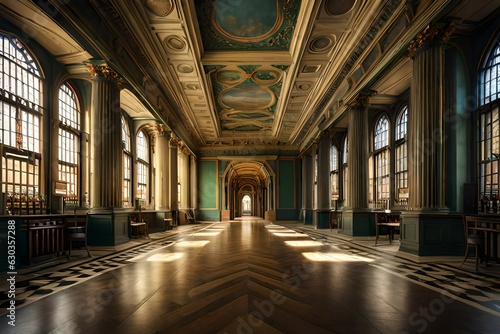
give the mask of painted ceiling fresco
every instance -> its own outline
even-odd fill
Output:
[[[290,45],[300,7],[300,0],[217,0],[213,1],[197,0],[195,4],[203,42],[205,50],[288,50]]]
[[[287,68],[284,66],[266,66],[254,65],[240,66],[230,65],[217,67],[211,66],[205,66],[210,76],[218,114],[221,125],[223,130],[238,131],[254,131],[271,130],[275,112],[279,97],[282,85],[283,71]]]
[[[204,47],[206,51],[255,51],[288,50],[296,23],[300,5],[300,0],[254,0],[250,1],[236,0],[217,0],[215,1],[196,1],[197,14]],[[279,100],[285,66],[281,65],[268,66],[256,65],[222,65],[218,66],[205,66],[205,72],[209,74],[212,87],[213,99],[222,129],[229,131],[263,131],[271,130],[277,105]]]

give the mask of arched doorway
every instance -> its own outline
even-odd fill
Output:
[[[252,201],[251,197],[247,194],[245,194],[242,199],[242,216],[251,216],[252,214]]]
[[[224,215],[231,219],[238,217],[250,215],[266,219],[270,212],[274,212],[275,195],[274,194],[274,173],[271,167],[265,161],[233,161],[228,164],[223,175],[223,183],[222,206],[225,211]]]

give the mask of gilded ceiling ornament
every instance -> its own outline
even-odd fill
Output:
[[[413,40],[410,43],[408,47],[408,53],[411,58],[417,50],[426,45],[436,42],[447,42],[450,38],[455,29],[454,25],[448,24],[447,25],[441,24],[437,24],[435,25],[427,25],[425,29],[421,33],[417,34]]]
[[[99,76],[114,82],[118,85],[120,85],[124,84],[124,79],[117,73],[106,64],[105,63],[101,64],[96,64],[88,62],[86,65],[88,69],[92,76]]]
[[[156,126],[156,131],[159,137],[170,137],[171,131],[170,132],[165,124],[159,124],[157,125]]]
[[[181,144],[181,140],[178,138],[174,136],[172,136],[170,140],[170,146],[173,147],[177,147]]]
[[[144,0],[144,2],[148,10],[155,15],[159,16],[164,17],[170,14],[173,9],[173,5],[172,1],[166,0]]]

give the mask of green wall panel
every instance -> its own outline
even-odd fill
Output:
[[[279,204],[278,208],[285,209],[291,209],[295,208],[295,186],[294,165],[294,161],[290,160],[283,160],[279,162],[279,173],[278,177],[279,187]]]
[[[217,161],[200,161],[199,166],[199,209],[217,209],[217,184],[218,180],[217,165]]]

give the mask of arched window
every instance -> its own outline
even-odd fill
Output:
[[[67,183],[65,206],[79,206],[79,196],[78,179],[80,143],[80,112],[74,92],[68,84],[63,84],[59,90],[59,119],[58,142],[58,172],[59,181],[63,181]]]
[[[374,186],[376,206],[384,207],[388,203],[390,187],[390,167],[389,134],[389,121],[385,115],[381,115],[376,123],[374,131],[374,146],[373,150],[374,166]]]
[[[346,134],[343,145],[342,163],[343,181],[343,192],[344,206],[348,205],[349,192],[348,179],[348,138]]]
[[[480,75],[480,105],[484,105],[499,99],[500,89],[500,43],[498,43],[492,52],[487,62],[483,68]]]
[[[147,201],[148,197],[147,195],[148,187],[149,163],[149,151],[148,138],[144,131],[139,131],[136,141],[137,153],[137,198],[140,198],[142,200]]]
[[[406,135],[407,131],[408,109],[406,105],[400,112],[397,119],[395,135],[395,172],[396,192],[399,204],[403,205],[407,205],[408,187],[408,157]]]
[[[499,196],[499,177],[500,141],[499,107],[500,73],[500,41],[493,49],[480,73],[480,103],[481,107],[479,111],[480,119],[479,144],[480,163],[479,184],[479,190],[481,194],[491,200],[491,199]]]
[[[2,158],[2,192],[7,194],[8,205],[14,208],[13,202],[24,202],[37,200],[44,197],[40,192],[41,183],[40,176],[40,161],[41,157],[40,150],[41,145],[40,138],[41,117],[43,112],[41,104],[42,98],[41,88],[42,84],[42,78],[40,70],[32,55],[18,39],[4,34],[0,34],[0,89],[2,93],[0,97],[0,141],[4,146],[4,152]],[[17,203],[17,209],[24,206]]]
[[[339,197],[339,180],[338,155],[338,151],[335,145],[331,145],[330,150],[330,179],[331,206],[334,207],[334,201],[336,201]]]
[[[123,194],[122,199],[124,207],[128,207],[133,204],[131,198],[132,188],[131,184],[132,180],[132,164],[131,141],[130,132],[128,124],[123,116],[121,117],[122,135],[122,155],[123,163]]]

